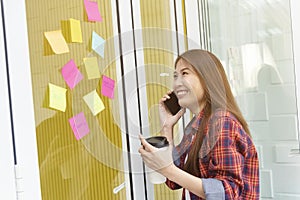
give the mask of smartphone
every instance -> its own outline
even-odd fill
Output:
[[[178,103],[178,99],[174,92],[173,92],[169,95],[170,97],[170,99],[168,99],[165,101],[164,102],[165,105],[172,115],[175,115],[179,110],[180,112],[181,107]]]

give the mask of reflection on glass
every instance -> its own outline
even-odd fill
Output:
[[[282,82],[281,77],[277,68],[276,63],[270,50],[266,43],[260,42],[262,43],[250,43],[244,44],[238,47],[228,47],[228,68],[229,78],[234,89],[236,95],[243,93],[245,91],[257,90],[258,84],[258,78],[260,73],[268,67],[269,72],[274,74],[272,82],[280,83]]]
[[[228,75],[230,78],[231,87],[235,93],[236,99],[241,109],[249,124],[252,136],[254,140],[259,153],[260,162],[261,194],[261,198],[272,199],[295,199],[299,198],[300,173],[294,173],[299,171],[299,158],[290,155],[291,150],[298,148],[297,109],[296,103],[294,69],[290,12],[290,0],[270,0],[266,1],[258,0],[209,0],[210,38],[212,50],[215,53],[222,59]],[[291,184],[286,184],[285,180],[289,180]]]

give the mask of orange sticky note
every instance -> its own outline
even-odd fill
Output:
[[[51,47],[52,51],[56,54],[60,54],[69,52],[69,49],[61,30],[59,30],[55,31],[45,32],[44,35],[46,38],[48,42]]]

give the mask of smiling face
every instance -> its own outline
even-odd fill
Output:
[[[202,110],[205,104],[204,98],[204,90],[200,80],[200,78],[193,66],[183,59],[179,59],[181,60],[178,60],[174,74],[174,78],[173,89],[175,93],[178,98],[180,106],[186,108],[188,108],[192,113],[197,114]]]

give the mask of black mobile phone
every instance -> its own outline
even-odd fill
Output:
[[[174,92],[173,92],[169,95],[170,97],[170,99],[168,99],[165,101],[164,102],[165,105],[168,109],[172,115],[176,115],[175,114],[180,111],[181,107],[178,103],[178,99]]]

